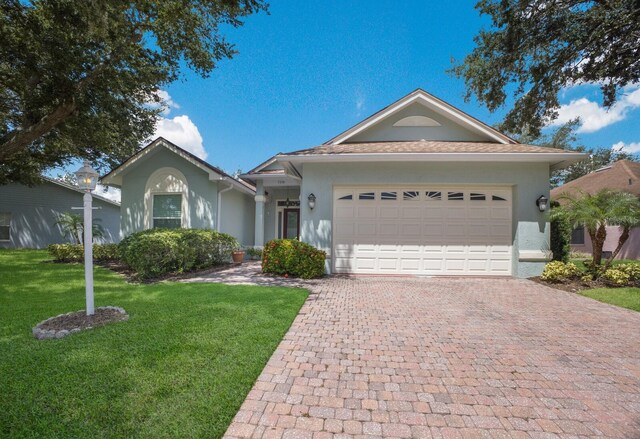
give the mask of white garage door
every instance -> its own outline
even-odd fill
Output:
[[[511,275],[512,233],[512,192],[510,188],[450,187],[338,187],[334,188],[333,251],[335,273],[382,274],[457,275]]]

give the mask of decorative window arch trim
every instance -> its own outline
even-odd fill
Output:
[[[438,127],[442,125],[435,120],[431,118],[424,116],[417,115],[415,116],[411,116],[405,117],[399,120],[392,125],[395,127]]]
[[[181,226],[184,228],[190,228],[189,201],[189,193],[187,180],[183,173],[177,169],[170,167],[164,167],[158,169],[151,174],[147,180],[144,195],[144,228],[149,229],[153,227],[153,195],[181,194]]]

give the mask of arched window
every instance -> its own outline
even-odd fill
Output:
[[[145,218],[145,228],[171,228],[190,227],[189,214],[188,185],[185,177],[178,169],[166,167],[157,170],[148,178],[145,190],[144,200]]]

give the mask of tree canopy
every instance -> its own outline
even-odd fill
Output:
[[[555,118],[559,107],[558,92],[564,87],[582,83],[598,83],[603,93],[603,104],[608,107],[615,102],[623,88],[640,80],[640,3],[636,0],[608,0],[604,1],[582,0],[480,0],[475,8],[491,18],[491,26],[481,31],[475,38],[476,48],[452,70],[457,76],[463,78],[467,86],[467,99],[474,96],[493,111],[515,99],[515,103],[505,118],[504,127],[511,132],[519,132],[525,126],[536,135],[547,121]]]
[[[97,167],[115,165],[129,156],[152,134],[160,111],[161,100],[158,95],[160,87],[178,79],[184,66],[206,77],[220,61],[236,54],[233,45],[224,38],[223,29],[242,25],[242,18],[268,8],[264,0],[31,0],[0,0],[0,153],[0,184],[17,181],[29,184],[37,181],[44,170],[66,164],[73,158],[90,159]]]

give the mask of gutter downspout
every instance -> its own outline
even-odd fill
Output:
[[[221,216],[222,198],[222,194],[232,189],[233,189],[233,185],[231,184],[227,188],[218,191],[217,198],[217,206],[216,231],[219,232],[221,231]]]

